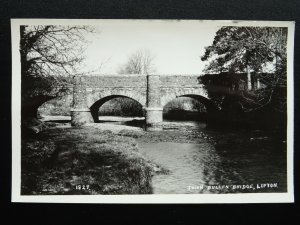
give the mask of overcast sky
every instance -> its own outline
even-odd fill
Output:
[[[200,74],[206,63],[201,61],[200,57],[203,55],[205,46],[211,45],[216,32],[220,27],[215,24],[192,20],[193,21],[181,20],[101,20],[97,26],[97,34],[88,35],[89,43],[85,53],[86,55],[85,68],[90,70],[97,69],[99,72],[99,66],[103,63],[100,73],[105,74],[117,73],[119,66],[126,63],[126,61],[131,54],[140,49],[147,49],[155,58],[154,62],[157,74]]]

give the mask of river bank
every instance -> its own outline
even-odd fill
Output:
[[[58,126],[52,124],[52,127],[29,137],[23,138],[22,145],[22,186],[21,190],[23,195],[82,194],[148,194],[152,193],[151,179],[154,173],[160,169],[140,154],[135,140],[129,135],[125,136],[121,133],[117,135],[111,131],[104,131],[93,127],[75,128],[66,126]]]

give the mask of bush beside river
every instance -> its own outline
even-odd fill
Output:
[[[22,195],[29,195],[70,194],[147,194],[152,192],[151,183],[151,178],[156,167],[138,153],[138,148],[134,138],[127,136],[122,133],[118,135],[91,127],[77,128],[60,128],[52,127],[36,134],[32,134],[28,137],[23,137],[22,144]]]

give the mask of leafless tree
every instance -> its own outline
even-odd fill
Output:
[[[20,44],[21,66],[22,92],[22,116],[27,117],[35,117],[37,113],[37,109],[40,105],[49,100],[58,96],[67,90],[72,76],[76,75],[79,67],[83,59],[82,55],[86,43],[85,34],[94,31],[92,27],[84,26],[64,26],[40,25],[38,26],[20,26]]]
[[[140,49],[130,55],[126,63],[120,67],[118,73],[121,74],[148,74],[153,73],[155,72],[154,57],[149,50]]]

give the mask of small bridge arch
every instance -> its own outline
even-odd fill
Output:
[[[188,97],[194,99],[198,101],[204,105],[208,113],[214,112],[218,110],[220,110],[219,109],[215,103],[208,98],[206,92],[201,91],[194,89],[192,90],[184,90],[177,92],[170,93],[164,96],[162,96],[161,101],[162,108],[175,99],[181,97]]]
[[[137,102],[143,107],[145,106],[145,102],[146,102],[141,96],[137,95],[121,93],[107,93],[102,95],[100,95],[98,100],[96,100],[93,104],[89,104],[89,108],[91,112],[94,122],[98,122],[99,121],[98,114],[99,108],[105,103],[110,100],[117,98],[127,98],[133,100]],[[91,102],[95,100],[95,96],[89,98],[91,98]]]
[[[144,107],[146,104],[146,96],[139,92],[134,90],[124,90],[120,88],[121,89],[109,90],[105,90],[101,89],[97,90],[91,90],[87,92],[87,102],[88,108],[91,108],[97,102],[102,103],[100,102],[104,102],[102,104],[109,100],[118,97],[124,97],[132,99],[136,101],[142,105]],[[101,104],[99,105],[100,107],[101,105]]]

